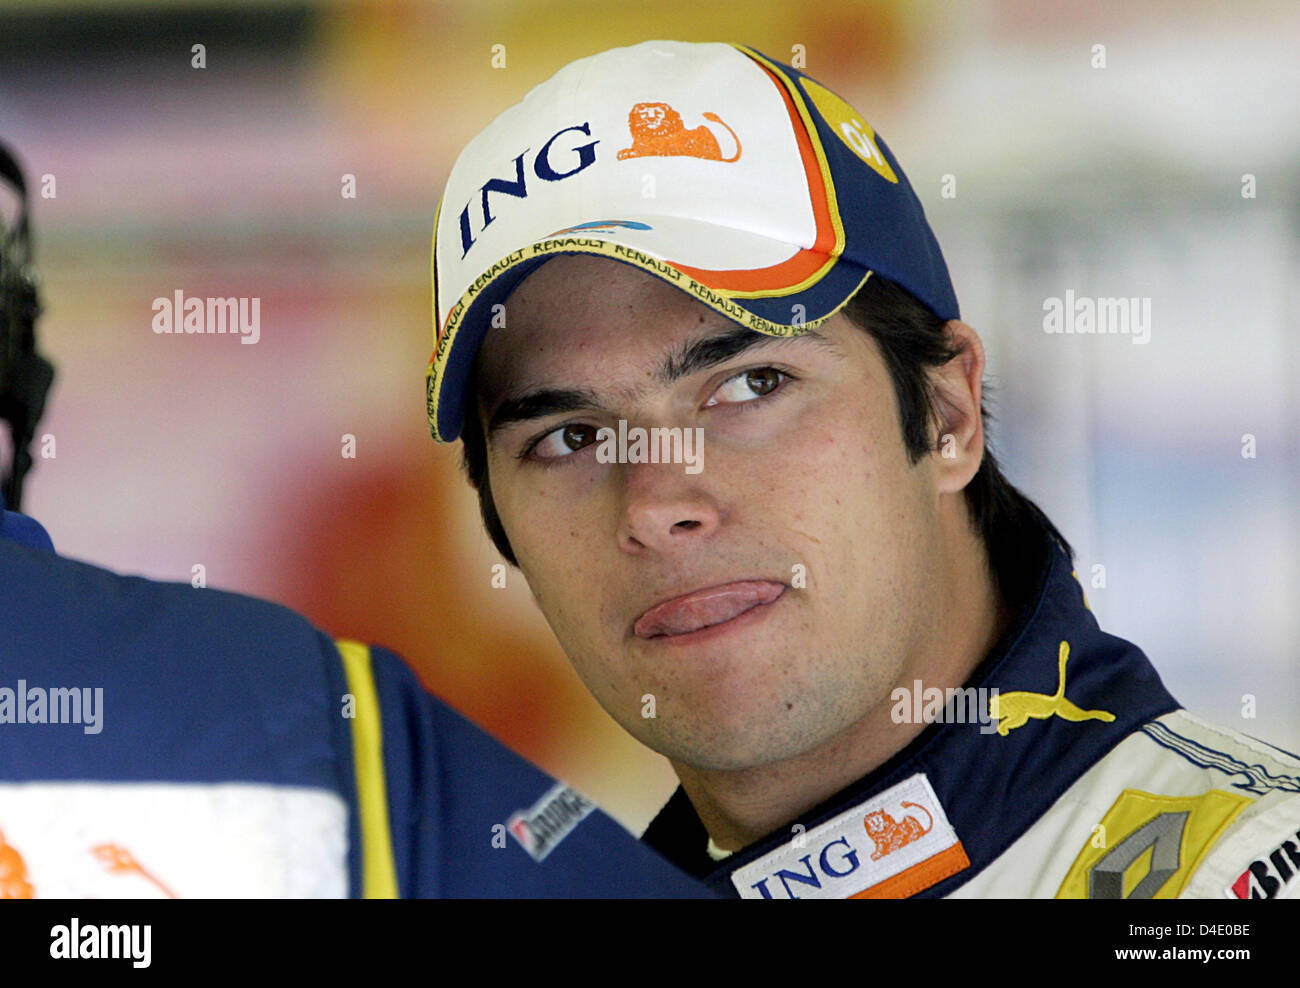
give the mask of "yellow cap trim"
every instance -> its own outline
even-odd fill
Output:
[[[793,78],[786,74],[780,66],[748,46],[731,43],[733,47],[766,68],[781,81],[800,115],[820,170],[825,190],[828,210],[835,237],[835,243],[826,262],[819,270],[802,281],[778,292],[729,292],[730,297],[760,298],[779,297],[802,293],[823,280],[840,260],[846,245],[846,236],[838,203],[837,193],[829,161],[814,121],[808,109],[804,94]]]
[[[582,253],[611,257],[641,268],[693,295],[696,299],[749,329],[774,337],[795,337],[815,329],[842,309],[872,274],[867,272],[854,290],[830,312],[823,316],[798,325],[787,325],[776,323],[750,312],[728,296],[720,293],[659,258],[627,246],[587,237],[566,237],[543,240],[520,248],[494,264],[477,279],[450,311],[440,336],[435,329],[436,347],[426,370],[426,409],[432,435],[438,442],[451,442],[439,434],[437,426],[442,374],[464,316],[479,293],[506,271],[520,263],[544,255],[563,253]]]

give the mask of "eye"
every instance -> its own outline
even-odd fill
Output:
[[[735,404],[749,402],[773,393],[790,375],[771,367],[763,367],[740,372],[722,383],[706,403],[706,407],[721,404]]]
[[[565,457],[597,441],[597,429],[593,426],[581,424],[569,424],[551,431],[527,448],[525,454],[540,459],[555,459]]]

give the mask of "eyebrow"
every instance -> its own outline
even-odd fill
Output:
[[[656,375],[661,384],[670,384],[684,377],[723,363],[755,347],[773,343],[804,339],[834,347],[830,340],[812,329],[797,337],[774,337],[740,327],[685,344],[666,355]],[[596,392],[586,389],[558,389],[544,388],[501,399],[489,417],[487,432],[488,437],[508,425],[562,413],[601,407],[600,397]]]
[[[489,438],[496,432],[508,425],[562,413],[599,407],[599,398],[593,391],[573,389],[541,389],[516,397],[508,397],[500,402],[489,417],[487,433]]]

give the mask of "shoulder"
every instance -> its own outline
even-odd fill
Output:
[[[345,688],[339,656],[330,637],[288,607],[236,593],[118,574],[104,568],[9,544],[0,549],[0,620],[7,632],[0,643],[1,667],[34,688],[102,689],[102,736],[87,740],[71,730],[50,728],[50,745],[3,745],[7,757],[48,762],[50,772],[91,771],[102,763],[123,778],[180,775],[245,777],[262,781],[337,786],[336,750],[347,739],[339,724],[338,705]]]
[[[1199,859],[1190,862],[1192,871],[1180,894],[1187,898],[1259,898],[1300,897],[1300,773],[1300,757],[1240,731],[1212,723],[1181,710],[1145,725],[1141,733],[1162,752],[1191,791],[1201,790],[1198,800],[1199,821],[1190,813],[1187,822],[1189,845],[1201,844]],[[1203,835],[1190,829],[1193,823],[1202,823]],[[1210,815],[1212,805],[1218,816]]]
[[[304,717],[318,722],[342,690],[342,672],[332,640],[288,607],[236,593],[115,573],[108,569],[0,541],[0,625],[7,630],[0,643],[3,667],[34,685],[101,686],[117,743],[134,740],[165,753],[170,724],[181,738],[221,730],[233,737],[241,729],[254,731],[250,739],[291,738]]]
[[[285,606],[237,593],[120,574],[105,568],[8,542],[0,542],[0,613],[20,637],[5,644],[6,649],[53,644],[87,655],[116,650],[115,645],[149,648],[158,641],[207,638],[203,653],[235,650],[255,640],[264,652],[267,647],[319,653],[318,632],[307,620]]]
[[[957,892],[961,896],[1089,898],[1176,898],[1273,897],[1300,894],[1300,757],[1231,728],[1211,723],[1180,708],[1141,725],[1083,774],[1001,858]]]
[[[25,891],[39,896],[340,896],[355,884],[350,838],[354,810],[349,738],[337,705],[346,688],[338,653],[331,639],[289,608],[237,594],[127,576],[7,541],[0,548],[0,748],[0,841],[23,867]]]
[[[1269,897],[1300,891],[1291,880],[1300,868],[1300,854],[1289,864],[1285,845],[1295,846],[1300,825],[1300,757],[1237,730],[1209,722],[1181,708],[1144,724],[1082,778],[1065,800],[1095,819],[1091,835],[1062,883],[1060,894],[1081,897],[1120,896],[1208,898]],[[1152,857],[1146,878],[1128,889],[1125,870],[1150,848]],[[1259,863],[1278,853],[1282,871]]]

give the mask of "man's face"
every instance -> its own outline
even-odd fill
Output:
[[[480,411],[488,434],[488,473],[497,512],[534,596],[581,678],[603,707],[632,735],[669,758],[703,769],[746,768],[788,758],[826,743],[882,703],[925,644],[925,627],[937,619],[937,501],[929,457],[911,466],[904,450],[891,380],[872,339],[839,313],[812,335],[783,340],[755,335],[655,276],[607,258],[566,255],[550,259],[523,282],[507,302],[506,326],[491,330],[479,358]],[[627,427],[703,429],[703,469],[690,474],[682,463],[606,463],[597,458],[596,429],[617,429],[621,418]]]

